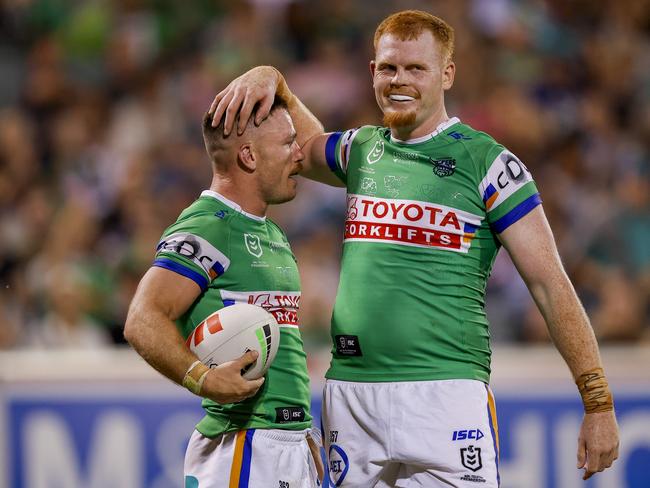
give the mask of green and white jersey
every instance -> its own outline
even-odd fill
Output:
[[[346,381],[396,381],[462,379],[489,381],[490,363],[489,327],[484,308],[486,283],[499,247],[497,235],[542,202],[528,169],[520,160],[486,134],[475,130],[454,118],[438,127],[434,133],[415,140],[401,141],[394,139],[388,128],[369,126],[330,135],[326,145],[326,155],[329,166],[347,185],[347,212],[340,280],[332,321],[333,359],[326,377]]]
[[[196,326],[216,310],[239,302],[259,305],[274,315],[280,326],[281,338],[278,353],[267,374],[263,386],[255,396],[239,403],[223,405],[204,399],[202,404],[206,414],[196,428],[207,437],[214,437],[222,433],[254,428],[271,428],[293,430],[300,430],[311,427],[309,379],[299,326],[298,313],[300,297],[300,282],[296,261],[284,232],[271,220],[246,213],[235,203],[212,191],[204,191],[199,199],[182,212],[177,221],[165,231],[158,245],[154,265],[173,271],[195,281],[203,291],[190,308],[176,323],[186,339]]]

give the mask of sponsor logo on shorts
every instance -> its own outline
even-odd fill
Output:
[[[481,449],[471,445],[466,448],[461,448],[460,450],[461,462],[464,467],[474,472],[478,471],[482,468]]]
[[[485,436],[480,429],[470,429],[468,430],[459,430],[453,432],[452,441],[471,439],[475,440],[479,440]]]
[[[472,474],[464,474],[459,480],[466,481],[480,483],[486,483],[486,479],[480,476]]]
[[[421,247],[431,247],[464,253],[468,252],[475,233],[482,221],[482,217],[459,209],[416,200],[384,199],[371,196],[350,194],[347,203],[347,217],[345,229],[345,241],[363,241],[384,242]]]
[[[335,444],[331,444],[327,456],[329,463],[328,467],[329,471],[329,479],[330,487],[340,487],[344,481],[350,466],[348,457],[343,448],[339,445]]]
[[[298,422],[303,422],[305,419],[305,412],[302,407],[289,406],[285,407],[279,407],[275,408],[276,414],[275,423],[283,424],[287,423]]]
[[[300,292],[278,291],[237,291],[219,290],[225,307],[238,303],[247,303],[262,307],[274,316],[276,320],[281,327],[297,327],[299,324],[298,313],[300,300],[301,296]]]

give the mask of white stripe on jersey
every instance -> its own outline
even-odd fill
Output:
[[[340,167],[343,173],[347,173],[347,169],[353,140],[359,132],[361,128],[357,128],[355,129],[351,129],[344,132],[341,138],[340,147]]]
[[[492,192],[495,196],[487,207],[488,211],[494,210],[525,184],[533,180],[532,176],[524,164],[513,154],[507,150],[503,150],[494,160],[490,166],[486,175],[481,182],[478,187],[481,197],[486,201],[485,194]],[[491,184],[493,189],[488,190]]]
[[[209,282],[214,278],[215,274],[213,270],[215,263],[219,263],[224,272],[230,267],[230,259],[221,252],[205,239],[197,235],[187,232],[178,232],[163,238],[159,243],[157,247],[157,253],[163,252],[170,252],[178,254],[190,260],[202,269],[209,278]]]

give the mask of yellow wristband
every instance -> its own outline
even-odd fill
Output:
[[[602,368],[596,368],[582,373],[576,381],[583,402],[585,413],[593,413],[610,411],[614,409],[613,402],[613,398]]]
[[[195,361],[188,369],[182,381],[182,385],[191,392],[200,396],[201,388],[210,369],[205,365],[199,361]]]

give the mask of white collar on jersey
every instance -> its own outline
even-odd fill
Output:
[[[250,213],[243,210],[240,205],[229,199],[219,193],[212,190],[204,190],[201,194],[201,196],[205,196],[215,198],[236,211],[256,221],[265,222],[266,218],[265,215],[261,217]]]
[[[455,124],[460,122],[460,120],[457,116],[443,122],[437,126],[435,130],[431,133],[417,138],[406,140],[401,140],[396,138],[391,135],[390,139],[392,143],[405,144],[416,144],[421,143],[433,138],[440,133]]]

